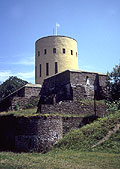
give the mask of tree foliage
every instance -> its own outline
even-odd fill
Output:
[[[10,76],[12,77],[8,77],[10,78],[8,79],[0,85],[0,100],[1,100],[10,94],[14,92],[14,91],[28,83],[28,82],[18,78],[15,76]]]
[[[117,100],[119,100],[120,98],[120,65],[116,65],[113,69],[114,70],[110,73],[108,73],[108,85],[110,98],[112,101]]]

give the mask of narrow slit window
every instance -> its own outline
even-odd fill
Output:
[[[47,53],[47,49],[44,49],[44,55],[48,54]]]
[[[65,48],[63,48],[63,54],[65,54]]]
[[[56,48],[53,48],[53,53],[56,53]]]
[[[49,76],[49,63],[46,63],[46,76]]]
[[[40,56],[40,51],[38,51],[38,56]]]
[[[55,74],[58,73],[58,65],[56,61],[55,64]]]
[[[35,75],[37,79],[37,66],[35,66]]]
[[[71,55],[73,55],[73,50],[71,50]]]
[[[40,63],[40,78],[42,75],[41,68],[42,68]]]
[[[78,55],[76,51],[76,53],[76,58]]]

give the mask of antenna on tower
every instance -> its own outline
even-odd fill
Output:
[[[56,23],[56,37],[57,35],[57,28],[60,27],[60,24]]]
[[[54,27],[53,30],[53,35],[55,35],[54,31]]]

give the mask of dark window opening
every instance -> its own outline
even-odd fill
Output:
[[[71,55],[73,55],[73,50],[71,50]]]
[[[65,54],[65,48],[63,48],[63,54]]]
[[[40,56],[40,51],[38,51],[38,56]]]
[[[37,79],[37,66],[35,66],[35,75]]]
[[[41,63],[40,66],[40,78],[41,76],[41,72],[42,74],[41,70],[42,66],[41,68]]]
[[[58,73],[58,65],[56,61],[55,64],[55,74]]]
[[[46,76],[49,76],[49,63],[46,63]]]
[[[56,48],[53,48],[53,53],[56,53]]]
[[[77,53],[76,51],[76,58],[78,54]]]
[[[47,53],[47,49],[44,49],[44,53],[46,56]]]

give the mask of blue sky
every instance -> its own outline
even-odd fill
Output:
[[[4,81],[10,76],[16,76],[25,80],[29,82],[34,83],[34,61],[35,41],[40,38],[46,36],[53,35],[53,28],[55,29],[56,22],[60,24],[60,26],[58,29],[58,34],[72,37],[76,39],[78,43],[79,63],[79,69],[82,70],[100,72],[106,73],[107,71],[111,71],[114,66],[120,62],[120,0],[55,0],[1,0],[0,3],[0,82]]]

